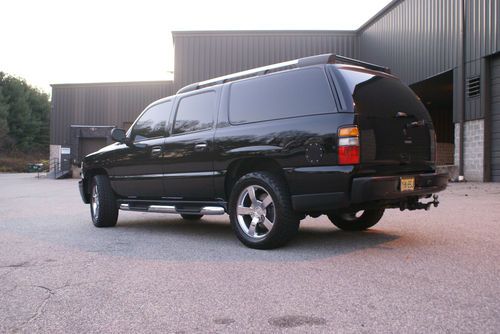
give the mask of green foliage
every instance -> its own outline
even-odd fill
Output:
[[[29,85],[23,80],[0,72],[0,150],[9,151],[34,152],[47,151],[49,144],[49,127],[50,105],[48,95]]]

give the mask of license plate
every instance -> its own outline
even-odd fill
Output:
[[[409,191],[413,191],[415,187],[415,178],[413,177],[401,177],[400,182],[400,188],[401,192]]]

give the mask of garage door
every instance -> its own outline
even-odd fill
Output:
[[[106,146],[106,138],[80,138],[79,149],[79,159],[81,159],[87,155],[96,151],[105,146]]]
[[[500,182],[500,56],[496,56],[491,63],[491,96],[492,128],[492,146],[491,159],[492,181]]]

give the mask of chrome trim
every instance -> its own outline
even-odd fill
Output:
[[[110,176],[110,179],[134,179],[153,178],[162,178],[163,176],[163,174],[148,174],[144,175],[137,175],[119,176]]]
[[[168,205],[151,205],[147,207],[146,212],[167,213],[174,214],[181,214],[186,212],[179,210],[174,206]],[[225,214],[224,208],[220,206],[206,206],[201,208],[199,212],[188,212],[193,214],[210,215],[221,215]],[[131,208],[129,204],[123,203],[119,206],[119,210],[134,211],[144,211],[144,209],[137,209]]]
[[[163,177],[167,178],[170,177],[197,177],[210,176],[214,176],[215,172],[211,171],[209,172],[198,172],[180,173],[168,173],[163,175]]]
[[[170,206],[156,205],[153,205],[149,206],[147,211],[149,212],[168,213],[178,213],[175,207],[176,206]]]
[[[212,206],[206,206],[208,207],[204,207],[200,210],[200,214],[205,215],[223,215],[225,212],[224,208],[220,207]]]
[[[200,172],[178,173],[156,174],[129,175],[121,176],[110,176],[110,179],[120,180],[121,179],[139,179],[160,178],[164,178],[187,177],[206,177],[210,176],[221,175],[221,172],[209,171],[205,172]]]

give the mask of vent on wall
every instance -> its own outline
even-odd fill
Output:
[[[472,98],[480,96],[480,79],[479,77],[475,77],[467,80],[467,94],[468,98]]]

